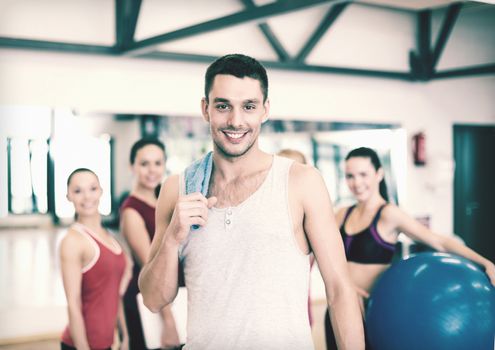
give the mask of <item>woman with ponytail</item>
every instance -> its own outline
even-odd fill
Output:
[[[67,182],[67,199],[74,205],[76,221],[69,228],[60,245],[61,272],[68,306],[68,322],[61,339],[61,350],[83,350],[110,349],[113,345],[116,325],[118,326],[120,338],[119,350],[128,350],[128,335],[123,312],[122,297],[130,278],[130,261],[126,256],[121,246],[113,235],[103,227],[101,216],[98,209],[102,191],[97,175],[91,170],[86,168],[78,168],[69,175]]]
[[[380,160],[375,151],[369,148],[362,147],[353,150],[346,156],[345,170],[346,182],[356,201],[356,205],[338,210],[336,214],[336,221],[339,226],[343,241],[350,275],[360,300],[363,317],[366,303],[369,294],[378,278],[390,265],[395,251],[398,233],[402,232],[412,239],[425,244],[438,251],[453,253],[471,260],[485,268],[487,275],[495,286],[495,268],[494,264],[450,236],[435,233],[411,217],[394,204],[389,203],[387,189]],[[337,349],[330,324],[330,318],[327,311],[325,322],[327,349]]]
[[[146,330],[141,318],[137,301],[137,296],[139,292],[138,277],[142,266],[147,262],[151,243],[155,233],[155,208],[160,186],[165,171],[166,159],[165,145],[157,139],[143,138],[134,143],[130,152],[130,164],[134,177],[134,183],[130,194],[121,205],[120,212],[120,225],[121,231],[131,251],[133,260],[133,274],[124,296],[125,317],[129,334],[129,350],[144,350],[148,348],[145,338]],[[163,349],[174,349],[180,345],[178,333],[171,306],[167,306],[161,310],[161,314],[163,322],[163,328],[159,330]]]

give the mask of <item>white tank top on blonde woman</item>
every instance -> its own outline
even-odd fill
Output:
[[[289,170],[293,161],[285,158],[274,156],[272,166],[261,186],[247,199],[236,207],[209,209],[207,226],[191,232],[180,248],[179,255],[184,264],[185,276],[188,293],[188,317],[186,350],[231,349],[295,350],[314,349],[307,310],[309,274],[310,270],[309,257],[300,250],[294,235],[288,200],[288,184]],[[185,193],[181,177],[181,194]]]

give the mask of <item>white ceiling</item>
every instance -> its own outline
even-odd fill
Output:
[[[417,10],[432,8],[432,46],[435,41],[445,16],[446,6],[455,2],[450,0],[362,0],[347,6],[306,59],[306,63],[315,65],[409,72],[409,52],[416,48],[417,22]],[[0,0],[0,37],[4,37],[111,46],[115,45],[115,0]],[[495,63],[495,6],[473,2],[468,2],[464,4],[438,65],[442,69]],[[143,0],[135,35],[137,41],[241,11],[245,8],[239,0],[216,0],[212,1],[196,0]],[[277,55],[257,26],[257,21],[206,33],[160,45],[159,51],[216,56],[236,52],[251,55],[262,60],[277,61]],[[311,36],[332,5],[323,4],[292,13],[271,17],[266,21],[289,55],[295,56]],[[273,2],[269,0],[256,0],[256,5],[262,5]]]

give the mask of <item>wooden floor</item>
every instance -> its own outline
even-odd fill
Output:
[[[326,305],[322,302],[318,302],[313,305],[313,309],[314,322],[312,331],[315,346],[315,350],[326,350],[325,344],[324,331],[323,321],[324,313],[326,309]],[[60,348],[60,344],[58,338],[40,341],[28,341],[14,344],[4,345],[0,345],[0,350],[51,350]]]
[[[313,303],[313,310],[312,308],[315,323],[313,325],[313,337],[315,345],[315,350],[326,350],[325,343],[323,321],[324,313],[326,309],[326,305],[323,302]],[[16,344],[4,345],[0,345],[0,350],[51,350],[60,348],[60,344],[58,339],[51,339],[53,340],[33,341],[25,342]]]
[[[0,349],[4,350],[49,350],[60,349],[60,344],[58,340],[56,339],[51,339],[53,340],[36,341],[16,344],[6,345],[0,345]]]
[[[65,231],[58,229],[0,229],[0,274],[2,282],[2,288],[0,288],[0,345],[12,339],[29,339],[41,335],[44,340],[47,334],[58,334],[67,322],[66,302],[56,255],[58,241]]]
[[[57,250],[58,244],[66,229],[2,229],[0,231],[0,274],[2,281],[2,288],[0,288],[0,350],[37,350],[60,349],[59,337],[67,322],[66,303],[58,265]],[[316,350],[325,350],[323,323],[323,318],[326,307],[324,300],[320,298],[322,288],[317,269],[313,269],[312,286],[313,303],[312,307],[314,323],[313,328],[313,336]]]

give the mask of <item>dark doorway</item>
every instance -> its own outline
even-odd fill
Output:
[[[454,178],[454,232],[464,239],[467,245],[492,261],[495,261],[495,130],[495,126],[454,125],[454,158],[456,163]]]

